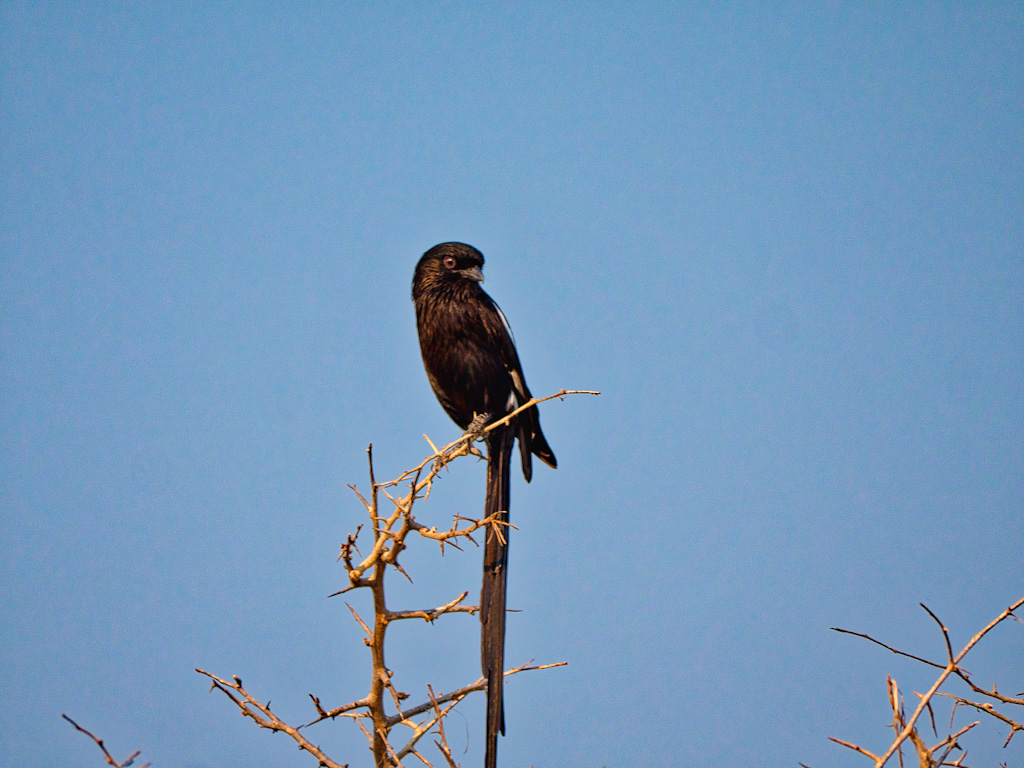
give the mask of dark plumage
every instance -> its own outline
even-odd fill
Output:
[[[525,380],[510,329],[499,308],[481,287],[484,257],[477,249],[463,243],[442,243],[425,252],[416,266],[412,287],[421,352],[428,379],[443,409],[464,430],[479,416],[486,415],[488,423],[501,418],[532,398]],[[483,673],[488,680],[486,767],[496,766],[497,735],[504,732],[503,697],[504,647],[509,528],[502,526],[500,538],[492,526],[487,530],[481,603]],[[515,438],[519,438],[522,470],[527,481],[531,480],[533,454],[553,468],[558,464],[541,431],[538,410],[534,407],[520,414],[511,424],[491,431],[486,438],[489,458],[485,515],[501,514],[499,520],[508,521],[511,454]]]

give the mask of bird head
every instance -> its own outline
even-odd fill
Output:
[[[436,285],[453,285],[461,281],[476,283],[483,282],[484,278],[482,270],[484,262],[484,256],[479,250],[467,244],[455,242],[449,242],[436,245],[424,253],[417,265],[414,275],[413,284],[414,299],[417,291],[417,286]]]

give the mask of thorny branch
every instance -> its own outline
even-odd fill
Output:
[[[298,743],[300,749],[308,752],[319,760],[319,765],[328,768],[347,768],[347,764],[341,764],[332,760],[315,745],[310,742],[299,730],[283,721],[271,710],[269,702],[265,704],[256,699],[243,687],[242,680],[237,676],[233,676],[231,682],[196,667],[197,672],[211,679],[211,690],[216,689],[221,691],[238,706],[243,715],[252,719],[259,727],[268,729],[274,732],[285,732]]]
[[[78,731],[88,736],[97,745],[104,755],[106,763],[114,768],[127,768],[132,765],[134,761],[142,751],[137,750],[122,762],[117,762],[111,755],[105,746],[102,740],[86,729],[81,726],[67,715],[62,713],[61,717],[71,724]],[[149,768],[152,764],[146,763],[139,768]]]
[[[976,702],[938,690],[952,676],[959,677],[973,692],[990,698],[1001,704],[1024,707],[1024,693],[1014,697],[998,693],[996,684],[989,690],[979,687],[970,678],[970,674],[961,664],[966,655],[995,627],[1009,618],[1018,619],[1013,612],[1024,605],[1024,596],[1008,607],[973,637],[959,652],[955,654],[948,630],[935,613],[922,603],[921,606],[938,625],[943,636],[947,658],[946,664],[928,660],[892,647],[866,634],[833,627],[834,631],[867,639],[897,655],[905,657],[942,671],[928,691],[922,694],[915,693],[920,702],[908,719],[905,715],[903,700],[895,681],[888,677],[889,699],[894,714],[893,727],[896,735],[890,746],[882,753],[877,755],[860,746],[835,738],[831,740],[871,759],[876,768],[881,768],[896,753],[901,768],[904,764],[903,746],[908,740],[913,746],[921,768],[931,768],[941,766],[961,766],[967,752],[958,744],[958,738],[979,724],[978,720],[947,736],[933,746],[927,746],[918,730],[918,722],[925,710],[929,713],[932,730],[937,735],[931,704],[937,695],[954,700],[949,727],[958,706],[971,707],[1009,725],[1010,732],[1003,746],[1007,746],[1017,731],[1024,731],[1024,725],[997,709],[991,701]],[[947,760],[954,751],[961,752],[951,763]]]
[[[317,717],[303,725],[292,726],[282,720],[266,705],[250,694],[236,675],[230,681],[203,670],[195,670],[205,676],[259,727],[288,734],[303,750],[313,755],[324,768],[344,768],[348,765],[333,761],[306,737],[302,730],[318,723],[340,717],[353,719],[369,741],[377,768],[402,765],[402,760],[412,754],[427,767],[431,765],[417,749],[418,742],[437,725],[439,741],[434,741],[450,768],[455,766],[444,731],[444,717],[470,693],[487,689],[485,678],[448,693],[436,692],[428,686],[429,699],[413,706],[403,706],[410,694],[398,691],[393,684],[394,672],[386,667],[384,655],[386,629],[393,620],[420,619],[431,623],[449,613],[478,613],[479,605],[462,605],[468,590],[441,606],[427,609],[389,610],[385,597],[385,577],[389,566],[411,580],[399,563],[399,556],[407,548],[410,534],[438,543],[442,556],[446,545],[460,550],[459,539],[466,539],[475,544],[472,534],[483,527],[503,525],[495,515],[478,520],[455,515],[450,529],[442,530],[418,522],[413,515],[415,502],[429,498],[433,481],[448,464],[464,455],[481,455],[473,443],[523,411],[546,401],[575,394],[599,395],[596,391],[562,390],[554,395],[530,400],[507,416],[478,430],[476,426],[440,450],[424,435],[433,452],[417,465],[389,482],[376,482],[371,444],[367,449],[370,489],[369,500],[355,486],[349,485],[364,507],[369,518],[372,542],[365,557],[356,544],[363,529],[362,524],[341,543],[339,558],[347,571],[348,585],[331,596],[362,588],[371,590],[374,608],[373,622],[365,622],[350,604],[348,608],[363,631],[371,658],[370,691],[365,697],[331,709],[324,709],[318,696],[310,695]],[[404,746],[395,749],[389,738],[393,728],[399,724],[412,730]],[[566,663],[535,665],[530,662],[506,671],[506,675],[561,666]],[[382,494],[390,505],[385,511],[379,507]],[[389,713],[388,700],[396,712]],[[419,722],[411,719],[425,715]]]

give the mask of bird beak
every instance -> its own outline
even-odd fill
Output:
[[[473,267],[461,270],[458,273],[467,279],[476,282],[484,282],[484,277],[482,270],[478,267]]]

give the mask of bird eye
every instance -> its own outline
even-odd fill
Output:
[[[443,261],[444,266],[449,269],[455,268],[456,263],[456,259],[452,256],[446,256]]]

